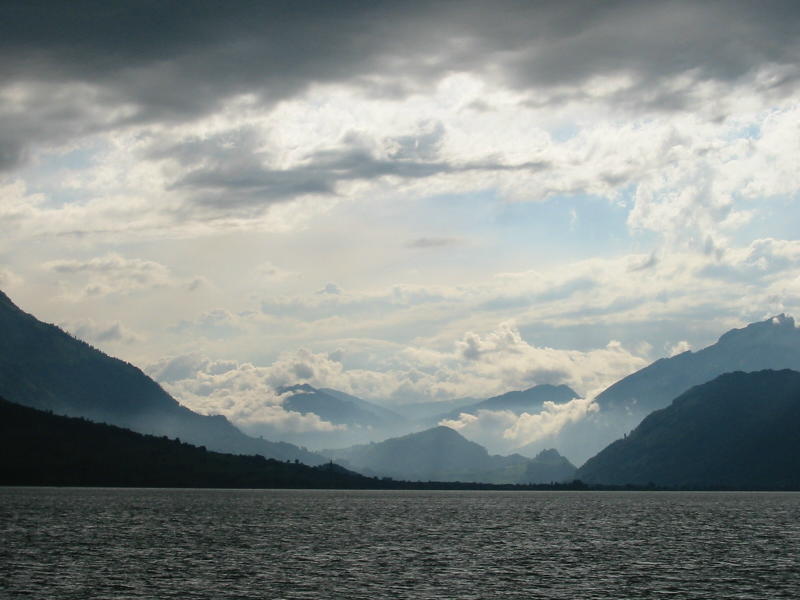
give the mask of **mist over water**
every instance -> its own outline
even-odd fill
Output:
[[[0,490],[0,596],[7,598],[338,598],[476,599],[481,598],[796,598],[800,589],[800,493],[410,492],[63,489],[4,488]]]

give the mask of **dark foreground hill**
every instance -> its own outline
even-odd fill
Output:
[[[246,456],[217,453],[177,440],[141,434],[115,426],[96,423],[80,418],[65,417],[9,402],[0,397],[0,485],[97,486],[128,487],[297,488],[342,489],[586,489],[578,482],[554,485],[524,486],[514,485],[496,486],[484,484],[451,482],[433,482],[417,483],[365,477],[331,463],[313,467],[297,463],[266,459],[259,455]]]
[[[695,352],[688,351],[669,358],[663,358],[613,384],[594,399],[600,410],[580,422],[568,425],[558,436],[547,442],[578,464],[594,455],[614,440],[633,429],[651,412],[666,407],[675,398],[692,387],[708,382],[722,374],[736,371],[753,372],[768,369],[776,370],[789,369],[800,371],[800,331],[793,318],[782,314],[769,319],[726,332],[712,345]]]
[[[247,456],[217,453],[176,440],[141,434],[119,427],[51,414],[0,399],[0,485],[74,485],[167,487],[324,488],[351,488],[374,487],[376,483],[335,465],[309,466],[270,459],[257,455]]]
[[[326,461],[323,457],[288,443],[272,442],[247,436],[230,423],[225,417],[200,415],[181,405],[156,383],[135,366],[109,356],[66,333],[56,326],[42,322],[21,310],[4,294],[0,291],[0,395],[21,404],[68,416],[84,417],[93,421],[109,423],[144,433],[174,437],[218,451],[242,454],[257,454],[282,460],[299,460],[307,464],[320,464]]]
[[[752,373],[735,372],[723,375],[708,383],[694,387],[674,400],[669,407],[652,413],[628,436],[611,444],[579,469],[576,477],[587,483],[619,485],[628,484],[696,488],[775,489],[800,489],[800,373],[789,370],[774,371],[765,370]]]

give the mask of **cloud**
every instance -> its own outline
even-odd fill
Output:
[[[231,361],[212,360],[196,353],[163,359],[147,367],[146,372],[161,382],[165,389],[190,408],[203,414],[223,414],[238,425],[293,433],[342,431],[347,427],[327,422],[314,413],[300,413],[284,409],[283,404],[287,394],[277,393],[279,376],[247,363],[241,364]]]
[[[9,269],[4,267],[0,267],[0,289],[7,290],[10,288],[20,285],[22,282],[22,280],[16,273]]]
[[[698,78],[730,81],[744,76],[763,63],[792,66],[798,47],[791,25],[798,17],[796,6],[786,2],[767,2],[755,7],[716,2],[671,2],[654,6],[620,0],[598,6],[582,2],[525,5],[510,3],[498,12],[477,1],[449,5],[373,3],[369,7],[356,3],[331,8],[300,2],[292,6],[254,5],[185,7],[174,5],[152,5],[144,13],[136,2],[121,2],[112,10],[92,4],[75,13],[53,3],[46,12],[33,6],[13,7],[3,20],[0,72],[9,79],[76,81],[97,85],[130,98],[136,118],[152,117],[173,118],[210,109],[225,95],[249,91],[272,103],[296,93],[308,84],[344,80],[370,88],[376,93],[399,93],[441,76],[443,72],[498,65],[503,79],[517,85],[556,88],[608,75],[628,74],[643,87],[681,73],[696,71]],[[314,44],[292,44],[310,31],[315,32]],[[779,87],[791,84],[792,72],[771,84]],[[18,61],[28,62],[22,71]]]
[[[164,358],[150,365],[145,369],[149,375],[163,383],[172,383],[182,380],[193,378],[198,372],[202,372],[213,375],[221,375],[239,367],[237,362],[229,360],[212,360],[197,353],[191,353],[174,357]]]
[[[578,276],[554,281],[546,288],[536,289],[527,294],[515,295],[498,294],[481,305],[482,308],[491,310],[529,306],[536,303],[543,303],[564,300],[580,292],[590,291],[598,285],[597,280],[589,276]]]
[[[255,270],[255,273],[258,278],[266,281],[273,282],[287,280],[297,275],[290,271],[277,266],[270,261],[266,261],[258,266]]]
[[[668,356],[672,357],[677,355],[691,350],[691,345],[685,340],[681,340],[669,348],[668,352]]]
[[[322,288],[310,295],[280,296],[264,299],[261,303],[261,310],[264,314],[308,320],[318,320],[335,317],[347,317],[357,315],[385,316],[392,312],[406,310],[422,304],[433,304],[447,301],[448,297],[454,298],[454,292],[443,287],[429,286],[397,285],[386,289],[357,293],[349,293],[341,289],[337,284],[329,282]]]
[[[73,281],[82,281],[84,286],[82,290],[82,296],[101,296],[118,293],[126,294],[143,289],[165,287],[171,284],[173,280],[167,267],[154,261],[139,259],[129,259],[117,254],[114,253],[85,260],[71,259],[60,259],[47,262],[42,267],[55,274]]]
[[[659,260],[655,252],[643,257],[637,257],[630,262],[627,270],[633,272],[638,271],[643,271],[655,267]]]
[[[270,148],[268,140],[260,139],[259,131],[252,126],[247,129],[224,131],[201,139],[191,138],[163,148],[151,149],[144,157],[180,164],[180,168],[167,168],[174,176],[167,184],[168,191],[181,192],[188,206],[207,210],[250,211],[303,197],[340,196],[364,183],[410,182],[471,173],[534,172],[548,168],[547,162],[539,160],[510,163],[490,155],[469,161],[460,161],[451,157],[447,159],[438,155],[445,133],[441,126],[435,133],[392,137],[373,131],[366,133],[346,132],[332,144],[316,144],[317,148],[293,157],[291,162],[280,158],[280,148]]]
[[[591,398],[576,398],[568,402],[559,404],[551,402],[545,402],[541,411],[537,413],[524,412],[518,415],[511,411],[478,410],[476,414],[461,413],[458,418],[442,420],[439,424],[455,429],[467,438],[482,444],[493,451],[506,453],[524,445],[554,437],[568,424],[582,420],[590,413],[596,412],[598,408]]]
[[[755,240],[745,247],[739,248],[729,248],[719,260],[705,266],[699,271],[699,276],[730,281],[735,283],[746,282],[754,282],[779,276],[788,271],[800,269],[800,241],[792,240],[778,240],[770,238]]]
[[[382,368],[374,358],[363,367],[349,366],[348,345],[329,353],[315,352],[304,349],[284,353],[268,367],[230,361],[216,361],[198,354],[168,358],[148,366],[145,370],[188,407],[206,412],[218,410],[234,419],[249,419],[255,403],[274,396],[273,390],[299,383],[308,383],[316,387],[329,387],[372,400],[406,402],[416,400],[449,399],[468,396],[485,397],[515,389],[524,389],[539,383],[565,383],[582,390],[602,387],[644,365],[644,361],[615,344],[588,352],[577,352],[534,347],[522,340],[517,330],[509,323],[484,336],[466,334],[449,353],[411,346],[386,348],[393,356]],[[480,349],[476,357],[468,356],[471,342]]]
[[[442,237],[421,237],[410,241],[405,245],[409,248],[415,248],[419,249],[434,248],[457,245],[462,242],[458,238]]]
[[[224,229],[294,230],[342,203],[388,201],[492,190],[503,200],[541,202],[591,194],[629,205],[628,227],[634,232],[655,232],[674,245],[717,254],[730,244],[730,234],[753,217],[752,201],[798,191],[791,158],[798,152],[797,136],[789,135],[798,110],[792,96],[791,50],[765,38],[768,24],[792,22],[796,12],[776,6],[756,16],[749,9],[676,3],[673,10],[620,3],[613,9],[539,6],[536,10],[512,6],[524,25],[502,23],[503,37],[487,25],[497,18],[476,4],[451,16],[446,9],[372,7],[399,17],[398,25],[381,38],[369,26],[361,43],[374,44],[380,59],[353,59],[368,71],[387,60],[396,66],[381,77],[404,80],[397,93],[376,93],[376,75],[344,70],[318,75],[313,68],[302,82],[282,64],[239,83],[240,64],[193,82],[207,99],[162,111],[156,93],[139,97],[150,83],[146,72],[221,51],[231,31],[192,38],[205,15],[190,23],[158,63],[146,52],[137,56],[142,85],[118,87],[118,72],[85,73],[94,83],[62,83],[90,91],[74,102],[82,107],[102,105],[86,117],[70,116],[69,124],[85,119],[88,125],[49,144],[33,135],[22,138],[41,149],[30,154],[33,166],[44,155],[62,159],[77,147],[92,154],[90,164],[68,177],[81,202],[48,202],[17,214],[36,233],[106,234],[121,231],[151,235],[199,235]],[[57,94],[22,82],[1,96],[14,108],[13,123],[25,121],[27,101],[48,105]],[[436,50],[426,69],[409,59],[419,48],[400,53],[388,40],[405,35],[422,38]],[[749,43],[715,46],[714,60],[695,49],[708,47],[695,22],[703,22],[714,39],[729,35],[720,22],[740,31]],[[672,47],[677,42],[656,26],[662,22],[682,26],[683,42],[674,50],[685,59],[674,63],[645,46]],[[255,39],[261,22],[255,21],[232,46],[254,62],[253,50],[276,40]],[[433,27],[420,21],[427,10],[430,18],[451,18],[465,29],[447,29],[428,41]],[[649,34],[618,42],[621,23],[636,23]],[[409,245],[429,247],[451,237],[421,237]],[[279,80],[292,77],[292,85],[261,87],[262,78]],[[286,14],[288,30],[313,25]],[[63,61],[73,55],[49,55],[43,43],[41,60]],[[492,109],[478,113],[467,107],[478,98]],[[325,41],[350,46],[338,33],[326,32]],[[198,41],[197,54],[171,56],[169,50],[184,51]],[[244,25],[229,14],[219,18],[235,30]],[[591,47],[591,60],[571,62]],[[335,60],[342,48],[337,47],[321,60]],[[64,194],[64,186],[53,186],[47,196]],[[558,40],[556,55],[543,40]],[[559,60],[565,63],[553,71],[544,65]],[[778,78],[783,93],[771,92]],[[729,68],[719,69],[721,59],[730,60]],[[123,49],[112,60],[124,60]]]
[[[317,295],[331,295],[338,296],[342,294],[342,290],[336,284],[332,283],[327,283],[322,289],[316,292]]]
[[[7,235],[13,235],[14,230],[19,228],[20,224],[34,217],[39,206],[44,200],[43,194],[30,193],[22,180],[8,181],[0,180],[0,224]]]
[[[512,425],[503,432],[503,437],[518,446],[524,445],[533,442],[558,434],[565,425],[582,420],[589,413],[596,412],[598,408],[591,398],[578,398],[562,404],[556,404],[552,402],[545,402],[543,411],[536,414],[523,413]]]
[[[524,412],[518,415],[509,410],[479,410],[474,414],[462,413],[455,419],[444,419],[438,424],[454,429],[467,438],[485,446],[492,452],[507,453],[528,444],[554,438],[566,425],[580,421],[593,412],[597,412],[598,408],[590,396],[586,398],[576,398],[564,403],[545,402],[541,411],[534,413]]]
[[[550,109],[574,103],[621,109],[632,114],[665,114],[707,107],[711,97],[717,118],[726,118],[725,93],[738,84],[779,100],[795,89],[800,72],[796,67],[800,44],[792,33],[800,12],[791,2],[768,2],[755,7],[716,2],[648,4],[620,0],[598,6],[583,2],[522,4],[510,2],[500,11],[475,1],[458,4],[397,3],[348,4],[334,9],[303,3],[291,6],[203,4],[195,10],[172,5],[140,7],[136,2],[117,3],[113,10],[94,4],[69,12],[55,3],[44,10],[30,5],[7,9],[0,35],[0,125],[5,133],[0,166],[16,168],[37,153],[31,148],[55,148],[101,133],[130,131],[151,138],[149,158],[168,158],[182,165],[165,187],[186,192],[194,206],[247,209],[306,195],[339,193],[341,183],[390,177],[417,179],[473,170],[541,169],[551,162],[529,154],[521,160],[493,160],[490,148],[476,161],[456,161],[446,155],[447,137],[461,135],[435,114],[421,116],[415,131],[366,135],[354,128],[323,136],[338,143],[312,149],[289,161],[274,151],[256,123],[273,110],[324,89],[346,89],[377,103],[415,99],[456,74],[469,74],[490,86],[517,94],[518,105]],[[213,131],[212,117],[236,104],[234,126]],[[623,166],[596,180],[620,184],[629,171]],[[199,134],[186,126],[205,122]],[[313,31],[314,44],[296,44],[308,38]],[[176,140],[168,131],[184,131]],[[466,107],[481,97],[468,97]]]
[[[68,295],[78,298],[101,297],[116,294],[130,294],[142,291],[182,286],[191,291],[195,290],[205,279],[196,277],[186,281],[174,277],[167,266],[155,261],[135,258],[128,258],[116,253],[112,253],[88,259],[59,259],[46,262],[42,265],[44,269],[60,277],[69,291]]]
[[[462,413],[455,419],[443,419],[437,424],[456,430],[468,439],[484,446],[492,453],[506,453],[518,445],[509,443],[503,436],[503,432],[512,427],[520,417],[512,411],[479,410],[476,414]]]
[[[223,339],[235,337],[243,333],[248,325],[242,317],[224,309],[216,308],[202,313],[194,319],[183,319],[173,328],[176,333],[187,334],[195,336],[202,336],[211,339]]]
[[[142,336],[142,343],[120,346],[130,360],[197,351],[247,364],[275,364],[259,375],[264,381],[306,379],[374,398],[403,401],[497,393],[545,381],[570,383],[585,393],[683,340],[697,348],[716,332],[768,314],[800,309],[800,260],[791,228],[798,191],[798,9],[794,3],[596,2],[478,3],[310,3],[221,5],[201,0],[191,6],[124,3],[0,7],[0,198],[0,258],[25,295],[61,322],[80,322],[78,298],[98,321],[88,335],[122,336],[112,325],[123,322]],[[458,261],[446,250],[458,243]]]
[[[605,348],[582,352],[534,346],[523,340],[517,328],[511,322],[501,323],[497,329],[484,336],[471,332],[455,343],[455,355],[461,359],[461,368],[466,370],[464,378],[479,377],[495,378],[501,381],[500,390],[523,389],[540,383],[566,384],[583,393],[604,386],[644,365],[645,361],[624,349],[618,342],[611,341]],[[473,395],[464,390],[466,396]]]
[[[132,331],[119,322],[107,324],[100,324],[91,319],[84,319],[76,322],[69,322],[61,323],[60,326],[82,340],[98,344],[113,343],[131,344],[142,341],[143,337]]]

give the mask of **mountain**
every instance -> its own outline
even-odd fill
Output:
[[[579,464],[594,455],[611,442],[633,429],[652,411],[666,407],[675,398],[692,387],[709,381],[725,373],[735,371],[753,372],[765,369],[787,369],[800,370],[800,332],[792,317],[782,314],[763,321],[754,323],[740,329],[733,329],[722,335],[716,343],[696,352],[688,351],[673,357],[661,359],[613,384],[594,399],[600,409],[581,422],[568,425],[554,438],[546,441]]]
[[[574,480],[577,469],[569,460],[559,454],[557,450],[553,449],[547,449],[541,451],[538,455],[529,461],[519,483],[543,483],[562,482]]]
[[[279,393],[292,393],[284,400],[283,407],[287,410],[303,413],[314,413],[324,420],[336,424],[370,426],[383,426],[405,420],[401,416],[394,412],[351,395],[330,388],[317,389],[307,384],[288,386],[278,389]]]
[[[796,326],[793,318],[782,314],[760,322],[753,323],[741,329],[733,329],[722,335],[716,343],[697,352],[688,351],[670,358],[661,359],[612,385],[595,398],[601,410],[629,411],[646,414],[666,406],[677,396],[692,387],[709,381],[726,372],[739,371],[749,372],[767,369],[789,369],[800,370],[800,330]]]
[[[84,417],[93,421],[109,423],[144,433],[174,437],[218,451],[242,454],[256,454],[283,460],[298,460],[307,464],[322,464],[326,459],[302,448],[282,442],[271,442],[246,436],[222,416],[202,416],[181,405],[143,372],[132,365],[107,355],[53,325],[44,323],[19,309],[4,293],[0,292],[0,395],[17,403],[67,416]]]
[[[750,373],[736,372],[722,375],[710,382],[694,387],[677,398],[668,407],[652,413],[628,436],[613,443],[581,467],[575,476],[586,483],[646,485],[651,482],[658,486],[698,488],[719,487],[742,489],[800,489],[800,372],[764,370]]]
[[[419,422],[428,422],[446,412],[455,410],[461,407],[471,405],[475,403],[476,399],[471,397],[446,400],[408,403],[395,406],[394,409],[407,419]]]
[[[405,418],[390,410],[346,393],[327,388],[315,388],[308,384],[299,384],[279,388],[275,391],[286,395],[282,405],[286,410],[303,414],[314,414],[336,427],[323,430],[299,431],[287,431],[282,426],[265,423],[257,423],[243,426],[244,431],[252,435],[260,435],[270,439],[277,438],[313,449],[347,446],[381,440],[410,431],[413,427]]]
[[[542,411],[544,403],[548,401],[558,404],[566,403],[573,399],[580,397],[575,391],[565,385],[555,385],[543,384],[521,391],[512,391],[440,414],[435,417],[437,423],[444,419],[457,419],[461,413],[476,414],[479,410],[502,411],[510,411],[518,415],[524,412],[534,414]]]
[[[62,485],[257,488],[363,488],[378,487],[379,483],[331,464],[313,467],[254,456],[246,456],[217,453],[176,440],[141,434],[115,426],[91,422],[84,419],[60,416],[10,402],[0,398],[0,485]]]
[[[319,391],[333,397],[352,404],[368,412],[373,414],[384,422],[389,421],[405,420],[405,418],[395,411],[375,403],[367,401],[353,395],[329,388],[320,388]]]
[[[494,483],[518,483],[529,460],[517,454],[505,457],[489,455],[485,448],[466,439],[453,429],[439,426],[424,431],[386,440],[382,442],[355,446],[339,450],[321,451],[336,462],[365,475],[388,477],[413,481],[456,481]]]

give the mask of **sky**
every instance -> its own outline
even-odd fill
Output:
[[[725,330],[781,313],[797,314],[800,303],[800,40],[797,2],[163,2],[30,2],[5,2],[0,9],[0,286],[20,307],[145,370],[182,402],[197,410],[313,431],[331,426],[316,417],[283,411],[274,389],[305,381],[391,404],[492,395],[541,383],[565,383],[586,397],[655,359],[713,343]]]

